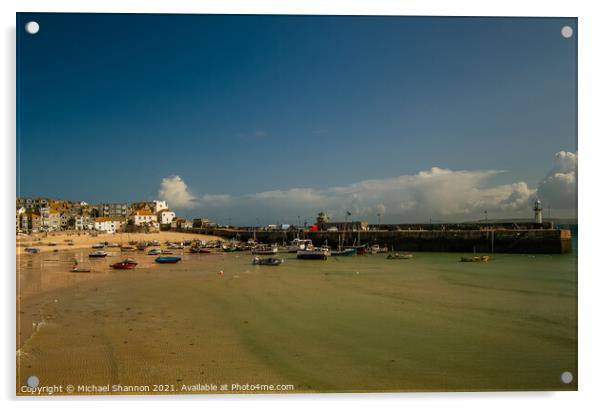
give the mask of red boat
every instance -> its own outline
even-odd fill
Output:
[[[111,265],[112,268],[117,269],[132,269],[136,267],[137,264],[138,263],[132,260],[125,260]]]

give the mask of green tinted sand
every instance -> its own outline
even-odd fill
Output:
[[[289,255],[280,267],[253,266],[248,252],[208,255],[183,253],[183,261],[176,265],[154,265],[152,256],[134,255],[141,263],[135,271],[110,271],[107,266],[119,257],[92,261],[93,274],[68,274],[72,257],[85,258],[86,253],[61,252],[56,254],[23,255],[19,260],[20,294],[19,319],[18,385],[23,385],[30,375],[37,375],[41,385],[70,384],[173,385],[178,392],[183,384],[293,384],[296,392],[484,390],[574,390],[577,384],[577,281],[576,256],[495,255],[490,263],[459,263],[460,254],[436,253],[417,253],[414,260],[386,260],[384,255],[332,258],[327,261],[300,261]],[[570,370],[576,377],[570,385],[562,384],[560,374]]]

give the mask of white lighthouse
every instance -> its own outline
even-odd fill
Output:
[[[534,208],[533,206],[535,223],[542,224],[543,221],[542,216],[542,210],[543,208],[542,203],[538,198],[534,203]]]

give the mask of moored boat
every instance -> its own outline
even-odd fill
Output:
[[[162,254],[162,250],[157,248],[153,249],[152,249],[146,254],[151,255],[158,255]]]
[[[106,257],[108,253],[103,251],[96,251],[89,254],[89,257],[94,258],[99,258]]]
[[[268,258],[262,259],[256,256],[253,260],[253,264],[256,265],[279,266],[278,265],[282,264],[283,260],[282,259],[272,258]]]
[[[27,247],[23,250],[28,253],[35,254],[40,252],[40,250],[39,248],[31,247]]]
[[[331,254],[330,248],[325,246],[319,247],[315,247],[311,247],[304,250],[299,250],[297,253],[297,259],[301,259],[326,260]]]
[[[93,244],[91,247],[94,249],[100,249],[105,248],[105,244],[103,243],[96,243],[98,244]]]
[[[138,263],[133,260],[129,259],[128,259],[115,263],[109,266],[115,269],[132,269],[136,267]]]
[[[334,256],[353,256],[357,254],[357,250],[354,248],[346,248],[344,249],[331,251],[331,255]]]
[[[86,267],[82,267],[75,265],[70,270],[70,272],[75,273],[86,273],[91,272],[91,269]]]
[[[465,257],[461,257],[461,262],[488,262],[490,259],[491,258],[487,255],[483,255],[485,256],[479,256]]]
[[[161,263],[162,264],[166,263],[167,264],[171,264],[179,262],[181,259],[181,257],[173,256],[160,256],[155,259],[156,264],[157,263]]]
[[[290,253],[295,253],[300,250],[305,250],[307,247],[312,246],[312,241],[308,239],[306,240],[295,238],[291,243],[290,245],[286,247],[287,252]]]
[[[278,250],[278,248],[273,246],[265,245],[258,245],[251,250],[251,253],[255,255],[270,255],[277,254]]]
[[[405,260],[409,259],[413,259],[413,254],[407,253],[402,254],[396,253],[392,254],[387,255],[387,259],[405,259]]]

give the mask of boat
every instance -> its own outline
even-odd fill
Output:
[[[31,247],[27,247],[23,250],[28,253],[35,254],[40,252],[40,250],[39,248]]]
[[[133,251],[137,249],[133,246],[121,246],[121,251]]]
[[[161,249],[160,249],[154,248],[156,249],[152,249],[146,254],[151,255],[160,255],[162,253]]]
[[[181,257],[173,256],[160,256],[155,259],[156,264],[157,263],[162,263],[160,264],[166,263],[171,264],[179,262],[181,259]]]
[[[212,252],[208,249],[196,246],[194,246],[189,249],[190,254],[191,253],[197,253],[208,254]]]
[[[297,251],[302,250],[303,250],[307,247],[312,245],[312,241],[308,239],[307,240],[303,240],[298,238],[295,238],[291,243],[290,245],[286,247],[286,251],[289,253],[297,253]]]
[[[101,249],[105,248],[105,244],[103,243],[99,243],[97,244],[93,244],[91,247],[94,249]]]
[[[168,249],[182,249],[184,248],[183,244],[179,243],[177,243],[169,242],[167,246]]]
[[[370,246],[370,250],[371,254],[376,254],[380,252],[380,246],[377,244]]]
[[[48,242],[48,246],[57,246],[57,243],[55,242]]]
[[[94,258],[98,258],[105,257],[107,256],[107,252],[101,251],[96,251],[89,254],[89,257]]]
[[[83,267],[82,267],[75,265],[70,270],[70,272],[75,273],[86,273],[91,272],[91,268]]]
[[[160,245],[160,241],[158,240],[154,240],[150,242],[150,245],[153,246],[158,246]]]
[[[283,260],[282,259],[272,258],[268,258],[262,259],[256,256],[253,260],[253,264],[256,265],[279,266],[278,265],[282,264]]]
[[[387,259],[413,259],[413,254],[405,253],[403,254],[396,253],[392,254],[387,255]]]
[[[487,262],[490,260],[490,256],[486,255],[483,256],[461,257],[461,262]]]
[[[311,246],[303,250],[299,250],[297,253],[297,258],[300,259],[326,260],[328,256],[332,255],[329,247],[325,246],[319,247],[315,247]]]
[[[148,246],[148,244],[143,242],[142,243],[138,243],[136,246],[137,250],[144,251]]]
[[[279,248],[267,245],[258,245],[251,250],[251,253],[255,255],[270,255],[277,254]]]
[[[336,250],[331,251],[331,255],[334,256],[353,256],[357,254],[357,252],[356,248],[350,247],[352,248],[348,248]]]
[[[365,245],[355,246],[357,256],[358,255],[365,255],[366,249]]]
[[[116,248],[122,246],[118,243],[109,243],[105,246],[111,248]]]
[[[115,263],[109,266],[115,269],[132,269],[136,267],[138,263],[133,260],[128,259]]]

